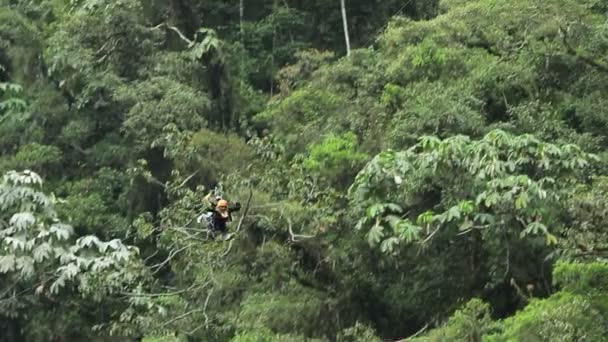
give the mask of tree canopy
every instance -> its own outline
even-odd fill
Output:
[[[0,0],[0,237],[0,341],[256,341],[608,341],[608,200],[608,108],[604,94],[608,89],[608,5],[598,0],[499,0],[280,1]],[[235,238],[224,242],[207,230],[201,217],[216,195],[241,206],[227,226]]]

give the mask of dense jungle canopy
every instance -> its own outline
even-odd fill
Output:
[[[157,342],[198,341],[262,342],[285,341],[343,342],[394,341],[608,341],[608,0],[233,0],[0,0],[0,231],[0,341],[134,341]],[[227,226],[235,235],[229,242],[210,238],[197,218],[205,209],[204,198],[211,193],[243,205]]]

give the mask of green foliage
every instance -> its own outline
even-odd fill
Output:
[[[152,144],[162,133],[165,126],[172,123],[179,130],[195,131],[201,129],[205,124],[204,110],[209,106],[208,100],[200,93],[193,89],[166,78],[154,78],[136,85],[131,85],[118,90],[116,98],[130,107],[123,125],[123,130],[128,138],[137,146],[149,148]]]
[[[309,171],[318,173],[323,176],[332,179],[342,180],[352,178],[352,169],[358,169],[367,158],[366,154],[357,151],[357,138],[352,132],[348,132],[340,136],[330,136],[318,144],[311,146],[309,155],[303,162],[303,166]]]
[[[204,129],[193,134],[186,147],[187,152],[192,154],[193,161],[183,168],[201,172],[197,175],[206,180],[205,183],[212,183],[217,181],[226,175],[237,172],[246,174],[246,168],[253,160],[253,153],[250,147],[244,143],[242,139],[234,134],[221,134],[208,130]]]
[[[18,111],[22,111],[26,106],[26,102],[18,98],[23,89],[19,85],[8,83],[0,83],[0,112],[5,116],[11,115],[12,112]]]
[[[548,245],[557,243],[557,237],[546,228],[551,225],[558,232],[561,228],[555,220],[555,215],[563,210],[560,199],[567,198],[569,191],[563,191],[565,184],[575,184],[590,160],[597,160],[596,156],[587,154],[575,145],[560,146],[542,142],[529,135],[513,136],[503,131],[495,130],[487,134],[481,141],[471,141],[468,137],[457,136],[441,140],[434,137],[422,137],[417,145],[404,152],[384,152],[372,160],[357,177],[351,189],[351,197],[356,207],[367,207],[365,216],[359,222],[358,228],[373,223],[369,234],[371,243],[376,244],[383,240],[382,250],[393,252],[393,245],[402,241],[429,240],[442,227],[456,225],[462,233],[480,229],[488,234],[503,229],[514,229],[519,236],[544,234]],[[442,190],[442,198],[433,211],[416,211],[416,202],[431,186]],[[378,207],[378,202],[398,201],[397,205]],[[397,239],[383,237],[386,229],[392,232]],[[453,174],[460,174],[460,179],[453,179]],[[409,211],[408,217],[400,216],[405,211]],[[426,236],[419,235],[425,229]]]
[[[305,147],[315,141],[318,137],[320,127],[327,127],[327,116],[334,116],[338,113],[345,113],[344,109],[348,107],[343,98],[332,92],[310,88],[304,88],[294,92],[291,96],[276,105],[270,105],[266,111],[256,116],[256,120],[260,121],[265,120],[272,120],[274,129],[282,134],[281,139],[285,144],[290,153],[304,152]]]
[[[138,277],[136,256],[138,249],[125,245],[118,239],[105,242],[92,235],[75,238],[73,228],[69,225],[62,223],[53,207],[56,198],[46,196],[40,189],[42,181],[38,175],[30,171],[19,173],[12,171],[6,174],[0,187],[1,237],[0,271],[4,279],[0,301],[0,314],[4,316],[23,318],[27,323],[27,317],[36,317],[26,313],[29,305],[40,305],[46,300],[52,300],[64,292],[87,296],[96,301],[132,282]],[[33,337],[38,333],[38,329],[33,329],[30,333]]]
[[[378,337],[377,337],[373,329],[366,325],[358,322],[353,326],[343,330],[338,336],[337,341],[342,342],[379,342],[382,340]]]
[[[601,301],[606,292],[598,282],[604,275],[607,266],[603,263],[593,263],[585,264],[577,263],[559,262],[554,271],[555,281],[563,285],[562,290],[545,299],[532,298],[525,308],[511,317],[498,321],[492,321],[490,314],[490,306],[478,299],[473,299],[460,310],[456,311],[444,325],[423,336],[415,338],[412,341],[441,341],[445,340],[488,341],[544,341],[548,340],[567,341],[575,340],[592,341],[604,341],[608,327],[605,309]]]
[[[93,340],[94,335],[165,341],[366,341],[395,340],[418,333],[418,340],[600,340],[606,332],[605,260],[606,256],[606,101],[608,58],[606,7],[599,1],[544,0],[347,1],[346,11],[353,50],[346,58],[339,0],[226,2],[222,1],[0,0],[0,170],[29,169],[43,176],[43,186],[33,174],[9,173],[0,192],[0,204],[13,203],[0,214],[1,253],[0,328],[10,340]],[[197,222],[205,195],[212,191],[244,205],[227,227],[238,232],[230,242],[213,241]],[[490,314],[510,319],[492,322]]]
[[[608,264],[604,262],[581,263],[575,262],[562,262],[556,263],[553,273],[554,281],[563,289],[561,290],[583,295],[602,294],[608,293]]]
[[[605,225],[606,206],[607,204],[605,200],[608,189],[608,183],[606,177],[596,177],[588,184],[579,186],[575,189],[574,194],[570,199],[567,206],[567,215],[569,224],[568,228],[565,232],[567,239],[565,239],[568,254],[572,257],[595,260],[599,257],[605,259],[606,238],[604,229]]]
[[[270,329],[264,328],[260,328],[258,329],[237,334],[230,342],[279,342],[287,340],[297,342],[320,342],[325,341],[321,339],[307,338],[302,336],[290,334],[279,334],[273,333]]]
[[[36,143],[32,143],[20,147],[14,157],[4,162],[3,168],[4,170],[17,169],[30,169],[43,175],[51,172],[61,164],[62,160],[62,151],[55,146],[46,146]]]
[[[504,321],[503,333],[487,337],[487,341],[518,341],[522,340],[531,341],[571,341],[575,340],[588,341],[605,341],[608,331],[607,319],[600,314],[593,304],[583,296],[563,292],[555,294],[546,300],[532,300],[526,308],[515,316]]]
[[[323,331],[326,324],[323,320],[318,310],[322,310],[324,306],[322,300],[319,295],[309,289],[303,288],[294,284],[286,284],[287,288],[284,293],[276,292],[269,295],[261,294],[250,295],[243,301],[241,310],[239,316],[239,327],[245,328],[260,326],[265,326],[275,331],[283,333],[292,333],[301,334],[305,336],[314,336],[319,334]]]
[[[299,51],[294,54],[294,57],[297,58],[297,62],[282,68],[278,71],[277,78],[279,85],[280,95],[285,96],[289,95],[292,90],[296,89],[310,79],[314,72],[334,57],[334,53],[327,51],[320,51],[312,49]]]
[[[147,336],[142,339],[142,342],[183,342],[188,340],[184,337],[179,337],[168,335],[170,336]]]
[[[424,337],[413,338],[411,342],[451,341],[482,341],[484,336],[496,329],[497,324],[492,321],[490,305],[475,297],[464,305],[451,316],[444,326],[434,330]]]

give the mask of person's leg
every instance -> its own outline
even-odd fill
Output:
[[[219,237],[223,239],[226,235],[226,224],[219,220],[214,225],[214,237]]]

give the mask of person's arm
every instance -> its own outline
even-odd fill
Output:
[[[241,205],[240,202],[235,202],[234,204],[229,206],[229,211],[232,212],[236,212],[240,210],[241,209]]]
[[[205,211],[214,211],[217,203],[213,197],[211,191],[210,193],[206,195],[203,199],[203,202],[205,207]]]

